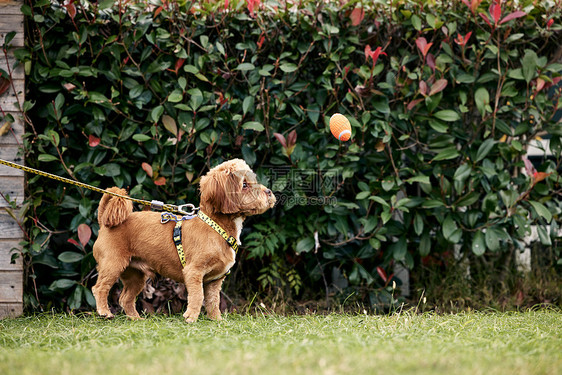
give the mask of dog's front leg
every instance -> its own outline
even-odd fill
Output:
[[[220,307],[220,293],[225,276],[221,278],[204,285],[204,299],[206,311],[209,318],[215,320],[222,320],[221,316]]]
[[[203,287],[203,273],[195,267],[188,266],[183,269],[183,273],[188,296],[188,304],[186,312],[183,315],[187,323],[192,323],[197,320],[201,310],[204,298]]]

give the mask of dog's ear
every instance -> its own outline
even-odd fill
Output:
[[[209,210],[226,214],[236,213],[240,211],[240,205],[238,201],[240,190],[240,182],[238,177],[228,169],[211,170],[208,174],[202,177],[200,182],[201,202],[201,206]]]

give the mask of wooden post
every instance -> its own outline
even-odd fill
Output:
[[[24,199],[24,175],[22,171],[0,165],[0,232],[0,318],[17,316],[23,313],[23,270],[21,256],[13,261],[13,257],[21,252],[21,248],[19,244],[23,239],[23,233],[18,223],[9,213],[17,216]],[[11,81],[8,90],[0,96],[0,129],[6,124],[5,117],[10,114],[15,120],[8,132],[0,132],[0,158],[20,164],[24,163],[20,148],[24,131],[24,124],[18,104],[23,106],[24,96],[24,70],[22,66],[15,67],[14,49],[23,47],[24,37],[23,15],[20,10],[23,0],[0,0],[0,47],[4,44],[6,35],[13,31],[17,33],[10,43],[11,48],[6,53],[0,48],[0,69],[11,75],[11,77],[0,77],[0,88],[7,78]],[[15,202],[17,207],[13,210],[7,200],[8,196],[10,201]]]

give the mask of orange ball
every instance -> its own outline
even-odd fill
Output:
[[[351,137],[351,126],[349,120],[343,115],[339,113],[336,113],[330,117],[330,131],[334,137],[341,141],[348,141]]]

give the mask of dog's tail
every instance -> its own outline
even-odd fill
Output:
[[[104,194],[101,199],[98,210],[98,221],[100,226],[111,227],[118,226],[126,220],[133,211],[133,205],[131,201],[124,198],[106,194]],[[127,190],[116,187],[107,188],[107,191],[121,195],[127,196]]]

